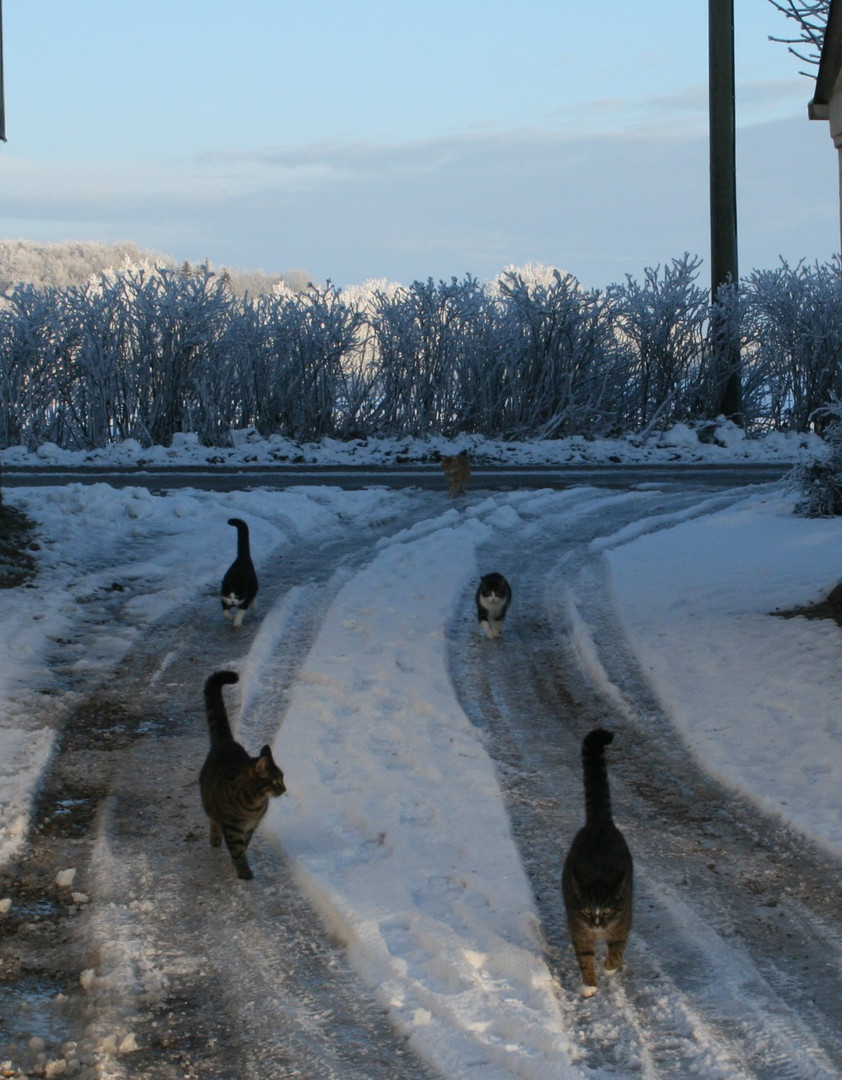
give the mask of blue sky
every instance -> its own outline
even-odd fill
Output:
[[[5,0],[4,29],[7,145],[0,144],[0,236],[41,241],[126,239],[176,258],[272,272],[303,268],[316,280],[345,285],[380,277],[401,282],[473,274],[485,281],[508,265],[538,262],[568,270],[587,285],[602,286],[689,252],[708,260],[707,2],[696,0],[664,5],[662,0],[518,0],[440,0],[292,3],[276,0]],[[735,0],[740,271],[833,256],[839,245],[837,167],[827,125],[805,117],[813,83],[798,72],[804,66],[768,36],[791,36],[793,25],[766,0]]]

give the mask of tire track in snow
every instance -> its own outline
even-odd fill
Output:
[[[729,942],[740,959],[748,980],[756,980],[760,1014],[748,1029],[757,1033],[750,1064],[758,1076],[837,1076],[842,1069],[842,931],[838,902],[842,889],[840,865],[777,820],[769,821],[751,804],[700,774],[660,705],[625,638],[612,601],[604,561],[593,553],[570,568],[575,602],[593,636],[595,650],[611,685],[627,704],[624,717],[637,736],[617,764],[618,781],[660,809],[666,822],[676,821],[683,789],[693,793],[701,838],[698,851],[691,846],[698,834],[691,833],[672,849],[677,858],[685,857],[685,846],[701,865],[681,883],[678,898],[693,890],[687,921],[697,912]],[[710,996],[730,1024],[739,1012],[739,1004],[724,1008],[721,984]],[[641,836],[641,852],[648,841],[652,848],[648,856],[656,867],[661,860],[661,837]],[[698,810],[707,804],[717,810],[706,816]],[[668,780],[659,784],[659,769]]]
[[[145,899],[138,908],[137,896],[121,887],[122,902],[133,910],[125,955],[132,957],[141,939],[146,951],[164,958],[151,977],[153,988],[139,1031],[139,1042],[149,1048],[132,1055],[130,1076],[139,1064],[147,1080],[169,1080],[174,1055],[185,1075],[230,1077],[234,1079],[302,1077],[329,1080],[376,1080],[380,1077],[426,1080],[430,1073],[410,1053],[357,978],[292,879],[281,855],[259,833],[250,853],[259,888],[244,887],[233,875],[226,851],[209,849],[194,775],[187,782],[186,815],[191,843],[186,852],[165,812],[157,827],[171,838],[176,859],[162,860],[151,882],[145,876],[146,848],[134,840],[139,811],[128,792],[118,795],[111,820],[125,819],[117,856],[103,877],[108,881],[125,880],[127,864],[137,859]],[[186,721],[177,727],[194,729],[173,759],[201,764],[208,746],[200,687],[212,669],[229,664],[244,672],[246,715],[242,729],[236,693],[228,702],[237,733],[253,752],[262,741],[271,741],[282,719],[286,694],[317,633],[331,601],[354,566],[366,561],[381,538],[404,528],[414,517],[425,519],[441,500],[429,497],[401,507],[404,516],[387,516],[362,530],[326,538],[320,546],[299,545],[261,573],[261,618],[245,625],[238,636],[221,619],[207,629],[183,627],[175,645],[180,659],[166,662],[170,685],[162,678],[155,697],[177,687]],[[149,974],[135,969],[128,980],[143,999]],[[228,660],[220,650],[237,643],[241,660]],[[96,936],[110,942],[119,936],[106,924]],[[139,746],[137,767],[140,775],[149,752]],[[163,777],[155,786],[166,791],[172,786]],[[295,763],[281,763],[292,778]],[[171,941],[172,927],[178,928],[178,945]],[[180,765],[175,768],[173,783],[184,773]],[[170,1054],[160,1066],[161,1049]]]
[[[510,568],[516,598],[501,649],[489,649],[466,618],[451,629],[452,673],[465,710],[487,735],[544,924],[548,960],[560,976],[562,1002],[581,1046],[583,1064],[599,1072],[667,1079],[682,1075],[737,1078],[833,1077],[841,1070],[838,928],[838,871],[817,859],[806,881],[798,868],[804,845],[771,831],[751,807],[744,806],[697,771],[659,710],[627,647],[598,572],[598,552],[589,542],[659,513],[668,515],[643,527],[660,528],[675,514],[693,513],[694,496],[642,494],[632,503],[607,498],[590,516],[559,519],[554,535],[531,536],[527,558],[521,533],[499,536],[487,553],[498,569]],[[610,765],[617,817],[637,858],[639,884],[635,926],[623,973],[592,1000],[582,1003],[575,995],[578,977],[566,933],[559,883],[560,861],[583,816],[579,751],[581,735],[597,721],[620,731]],[[816,905],[834,929],[829,937],[811,917],[805,934],[773,898],[783,895],[799,905],[815,892]],[[582,629],[594,623],[594,640],[582,642]],[[718,496],[710,509],[743,494]]]
[[[429,1072],[408,1052],[302,897],[277,853],[258,839],[253,847],[259,887],[248,892],[233,875],[227,854],[210,850],[196,780],[207,746],[202,697],[203,680],[218,666],[244,666],[263,625],[257,618],[235,632],[222,620],[215,589],[160,622],[128,653],[111,676],[95,689],[78,679],[58,751],[44,779],[27,854],[13,868],[21,879],[21,898],[31,892],[53,908],[40,921],[42,930],[22,942],[24,956],[48,944],[57,954],[31,978],[6,981],[8,1009],[22,1013],[45,995],[48,1022],[80,1077],[213,1077],[217,1080],[274,1077],[429,1080]],[[282,702],[284,683],[292,679],[347,568],[369,557],[379,540],[442,507],[441,497],[393,497],[392,506],[366,522],[341,522],[318,541],[295,541],[260,568],[262,608],[288,605],[291,616],[274,627],[283,657],[272,688]],[[76,887],[88,891],[90,901],[70,918],[44,883],[53,866],[77,868]],[[60,814],[71,775],[80,783],[72,815]],[[14,949],[27,926],[6,921],[7,944]],[[43,837],[44,825],[59,814],[62,827]],[[73,649],[84,648],[84,624]],[[88,968],[83,993],[77,976]],[[229,704],[236,723],[236,699]],[[96,623],[94,602],[88,618]]]

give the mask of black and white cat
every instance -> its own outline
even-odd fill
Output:
[[[494,572],[484,575],[481,579],[475,595],[477,614],[480,626],[488,639],[494,639],[502,633],[504,620],[512,597],[512,590],[506,578],[500,573]]]
[[[254,604],[258,588],[258,578],[251,558],[248,526],[241,518],[230,518],[228,524],[236,527],[238,536],[237,545],[237,557],[225,573],[221,587],[221,602],[224,615],[236,626],[241,626],[246,611]]]

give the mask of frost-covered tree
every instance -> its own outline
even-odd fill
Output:
[[[97,242],[68,241],[60,243],[37,243],[32,241],[2,239],[0,243],[0,293],[22,284],[61,289],[83,285],[104,273],[141,265],[173,266],[172,260],[155,252],[143,251],[133,243],[106,244]]]
[[[140,267],[178,269],[183,273],[200,277],[209,272],[224,279],[232,292],[237,296],[269,294],[279,281],[283,281],[294,292],[306,291],[313,278],[306,271],[295,269],[280,273],[212,266],[209,260],[199,263],[183,260],[180,264],[170,256],[141,248],[130,242],[109,244],[93,241],[67,241],[59,243],[39,243],[35,241],[0,239],[0,294],[22,284],[64,289],[98,280],[102,274],[129,272]]]

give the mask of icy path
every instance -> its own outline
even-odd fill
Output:
[[[651,534],[744,497],[733,493],[569,490],[472,496],[449,509],[437,493],[310,490],[284,493],[145,495],[101,492],[103,531],[88,537],[89,497],[69,491],[30,497],[62,501],[61,540],[47,562],[48,583],[62,602],[43,609],[41,663],[51,682],[37,695],[39,721],[53,711],[58,747],[42,780],[26,847],[2,879],[12,907],[4,921],[2,1022],[21,1059],[98,1078],[254,1080],[472,1080],[476,1077],[750,1080],[822,1080],[842,1074],[840,868],[704,776],[683,745],[626,637],[602,552],[631,534]],[[587,1003],[580,1000],[557,886],[561,855],[582,817],[579,741],[595,721],[617,728],[610,765],[616,809],[638,863],[638,900],[626,968]],[[243,677],[228,706],[248,747],[272,740],[290,785],[253,844],[256,881],[238,883],[225,853],[210,850],[194,781],[206,747],[200,688],[210,670],[233,665]],[[262,550],[260,608],[238,635],[218,617],[216,548],[231,510],[250,516]],[[503,569],[515,585],[515,604],[502,642],[487,643],[478,634],[471,598],[479,574]],[[28,672],[20,671],[7,717],[26,714]],[[23,598],[32,612],[49,599],[35,591]],[[73,869],[72,886],[58,884],[57,872]]]
[[[475,548],[491,537],[496,520],[510,525],[518,516],[510,498],[464,514],[454,510],[381,544],[380,554],[342,589],[326,614],[324,626],[303,668],[275,748],[277,760],[293,763],[292,808],[275,807],[272,815],[283,844],[328,922],[349,946],[352,958],[414,1047],[446,1076],[460,1076],[469,1061],[488,1080],[516,1076],[531,1080],[571,1075],[568,1044],[551,975],[544,961],[536,911],[500,796],[495,771],[476,731],[456,702],[448,671],[445,629],[477,575]]]

